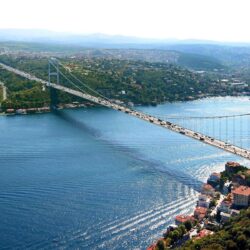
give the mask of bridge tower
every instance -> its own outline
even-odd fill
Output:
[[[48,81],[50,85],[52,77],[54,79],[55,79],[57,84],[59,84],[59,65],[57,60],[53,58],[50,58],[48,62]],[[58,94],[57,90],[51,87],[50,88],[50,96],[51,102],[50,106],[51,110],[56,110],[58,106]]]

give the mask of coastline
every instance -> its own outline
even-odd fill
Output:
[[[175,216],[175,224],[169,225],[161,238],[156,239],[154,243],[147,248],[147,250],[174,249],[182,249],[183,246],[186,246],[186,242],[189,244],[215,233],[223,228],[223,226],[233,218],[239,215],[242,209],[249,208],[250,204],[248,200],[250,196],[250,169],[236,162],[232,162],[228,161],[225,165],[225,170],[219,173],[215,172],[211,173],[206,182],[203,184],[198,196],[197,204],[193,213],[189,215],[185,214],[182,214]],[[243,195],[248,198],[242,198]]]
[[[1,111],[0,116],[9,116],[22,115],[39,114],[43,114],[52,112],[50,107],[49,106],[46,106],[37,108],[33,108],[21,109],[23,108],[17,109],[8,109],[6,110],[10,112],[2,112]],[[97,106],[97,105],[90,103],[68,103],[66,104],[62,104],[58,105],[58,110],[72,109],[85,108],[90,107]]]
[[[206,99],[219,98],[249,98],[249,95],[228,95],[224,96],[218,95],[220,96],[207,96],[195,98],[187,100],[172,101],[161,102],[154,105],[150,104],[146,105],[142,104],[134,104],[130,102],[129,103],[125,103],[118,100],[112,100],[115,102],[119,102],[119,104],[123,104],[128,105],[134,107],[148,106],[157,107],[158,105],[162,105],[168,103],[175,103],[190,102],[202,100]],[[16,109],[11,108],[10,107],[9,112],[0,112],[0,116],[7,116],[20,115],[39,114],[50,113],[51,111],[50,107],[48,106],[43,106],[45,107],[33,108],[25,108],[27,109],[22,108]],[[74,103],[59,104],[58,107],[59,110],[70,109],[85,108],[92,107],[96,107],[100,105],[88,102],[83,103],[73,102]]]

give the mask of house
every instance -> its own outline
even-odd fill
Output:
[[[223,193],[225,194],[229,194],[227,193],[231,191],[231,184],[232,184],[230,180],[230,182],[228,181],[224,184],[223,189]]]
[[[242,166],[238,163],[236,162],[232,162],[230,161],[226,163],[225,168],[226,172],[229,174],[233,174],[239,171],[241,167]]]
[[[211,198],[209,196],[202,194],[200,194],[198,198],[198,204],[197,202],[198,207],[202,207],[209,208],[210,202],[211,202]]]
[[[231,212],[232,201],[230,200],[228,200],[224,199],[221,203],[219,207],[218,208],[218,209],[220,212],[229,213]]]
[[[201,207],[196,207],[194,212],[194,216],[197,220],[201,221],[207,214],[207,208]]]
[[[16,112],[16,114],[26,114],[26,109],[17,109]]]
[[[234,186],[239,186],[241,185],[246,186],[247,184],[246,176],[241,174],[235,174],[232,178],[232,182]]]
[[[219,173],[213,172],[209,177],[207,181],[207,183],[213,186],[217,186],[219,183],[221,178],[221,174]]]
[[[178,225],[186,222],[187,221],[193,221],[194,219],[194,217],[193,216],[185,215],[178,215],[175,217],[175,221],[176,225]]]
[[[231,216],[236,216],[240,214],[240,210],[232,209],[231,212]]]
[[[215,189],[209,184],[204,184],[202,187],[201,193],[205,195],[208,195],[213,197],[215,194]]]
[[[172,224],[168,226],[167,230],[172,231],[176,229],[177,227],[178,229],[178,226],[174,224]]]
[[[9,108],[11,109],[7,109],[6,112],[6,113],[10,114],[15,113],[15,109]]]
[[[209,230],[212,230],[213,231],[219,227],[219,223],[215,222],[215,221],[206,220],[204,223],[204,227]]]
[[[233,199],[233,205],[235,205],[237,207],[248,207],[250,204],[250,187],[244,186],[240,186],[233,190],[232,189]]]
[[[192,228],[189,233],[189,239],[191,239],[197,236],[197,229]]]
[[[195,239],[200,239],[206,236],[213,234],[213,232],[209,230],[205,229],[202,229],[197,235]]]
[[[221,212],[220,214],[221,218],[220,222],[223,223],[227,222],[230,218],[232,216],[230,215],[232,214],[228,213]]]

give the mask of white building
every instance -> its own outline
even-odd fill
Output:
[[[211,198],[204,194],[200,194],[198,198],[198,207],[202,207],[209,208],[210,202],[211,202]]]
[[[229,220],[231,216],[231,214],[227,213],[221,212],[220,216],[221,214],[221,223],[223,223]]]

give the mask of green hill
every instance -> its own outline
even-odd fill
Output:
[[[177,63],[181,66],[197,70],[209,70],[220,69],[224,69],[225,67],[219,60],[212,57],[198,54],[180,53]]]

